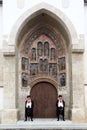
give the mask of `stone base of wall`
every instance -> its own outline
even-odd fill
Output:
[[[1,121],[2,109],[0,109],[0,123],[1,125]]]
[[[71,119],[70,116],[71,118],[70,108],[66,107],[65,108],[65,113],[64,111],[65,115],[65,119],[70,120]]]
[[[2,113],[2,117],[1,122],[3,124],[15,124],[18,120],[18,110],[16,109],[3,109]]]
[[[87,124],[87,107],[85,110],[85,120]]]
[[[85,112],[84,109],[77,108],[73,108],[72,111],[72,117],[71,118],[72,122],[77,123],[81,123],[84,122],[82,123],[86,122],[85,116]]]

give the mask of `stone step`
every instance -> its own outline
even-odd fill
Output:
[[[24,120],[19,121],[15,124],[0,124],[0,130],[87,130],[87,123],[76,123],[76,124],[69,120],[61,121],[63,120],[57,121],[57,119],[35,119],[32,121],[22,121]]]

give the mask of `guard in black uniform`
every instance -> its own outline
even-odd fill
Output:
[[[62,115],[63,121],[65,121],[64,116],[64,114],[65,102],[62,98],[62,94],[61,96],[60,94],[56,102],[56,112],[58,120],[59,122],[59,116]]]
[[[34,103],[32,99],[31,101],[31,96],[29,95],[28,94],[27,99],[25,102],[25,121],[27,121],[27,118],[30,118],[32,122],[33,120],[33,111]]]

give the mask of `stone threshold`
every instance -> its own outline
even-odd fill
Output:
[[[0,124],[0,130],[87,130],[87,123],[71,123],[73,122],[69,120],[61,121],[63,120],[57,121],[57,119],[35,119],[32,121],[28,121],[30,120],[26,121],[21,120],[19,121],[15,124]]]

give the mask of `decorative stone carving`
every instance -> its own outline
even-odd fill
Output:
[[[44,34],[52,40],[58,49],[59,51],[64,50],[62,51],[64,55],[65,51],[65,50],[62,44],[63,44],[62,41],[60,42],[55,34],[53,33],[47,28],[41,27],[43,28],[38,29],[29,39],[25,46],[25,54],[27,54],[30,48],[30,47],[34,40],[36,40],[40,35]],[[40,42],[40,44],[41,44],[41,43]]]
[[[59,69],[59,71],[67,69],[66,68],[66,64],[65,57],[62,57],[58,59]]]
[[[66,74],[65,73],[61,73],[60,75],[59,73],[59,85],[62,86],[62,87],[66,85]]]
[[[27,87],[28,85],[28,74],[24,72],[23,74],[22,72],[22,85],[23,87]]]
[[[30,65],[30,76],[34,76],[38,74],[38,64],[32,63]]]
[[[36,48],[32,48],[32,60],[36,60]]]
[[[46,42],[44,44],[44,56],[48,56],[49,58],[49,44],[50,43]]]
[[[28,58],[22,57],[22,62],[21,60],[22,64],[22,70],[28,70],[29,62],[28,63]]]
[[[24,71],[25,71],[25,73],[23,72],[22,75],[22,84],[23,86],[27,86],[28,82],[29,81],[32,79],[34,80],[36,77],[37,76],[41,76],[39,77],[46,75],[44,76],[49,76],[61,84],[58,86],[65,86],[66,84],[66,66],[65,53],[65,49],[62,42],[59,42],[59,41],[55,34],[51,32],[48,28],[43,28],[43,27],[39,29],[30,37],[29,38],[28,42],[23,45],[21,53],[23,55],[25,55],[25,57],[22,57],[22,71]],[[29,80],[27,79],[27,75],[26,72],[27,72],[29,76]],[[63,71],[65,72],[62,72]],[[60,78],[57,78],[58,77]]]

